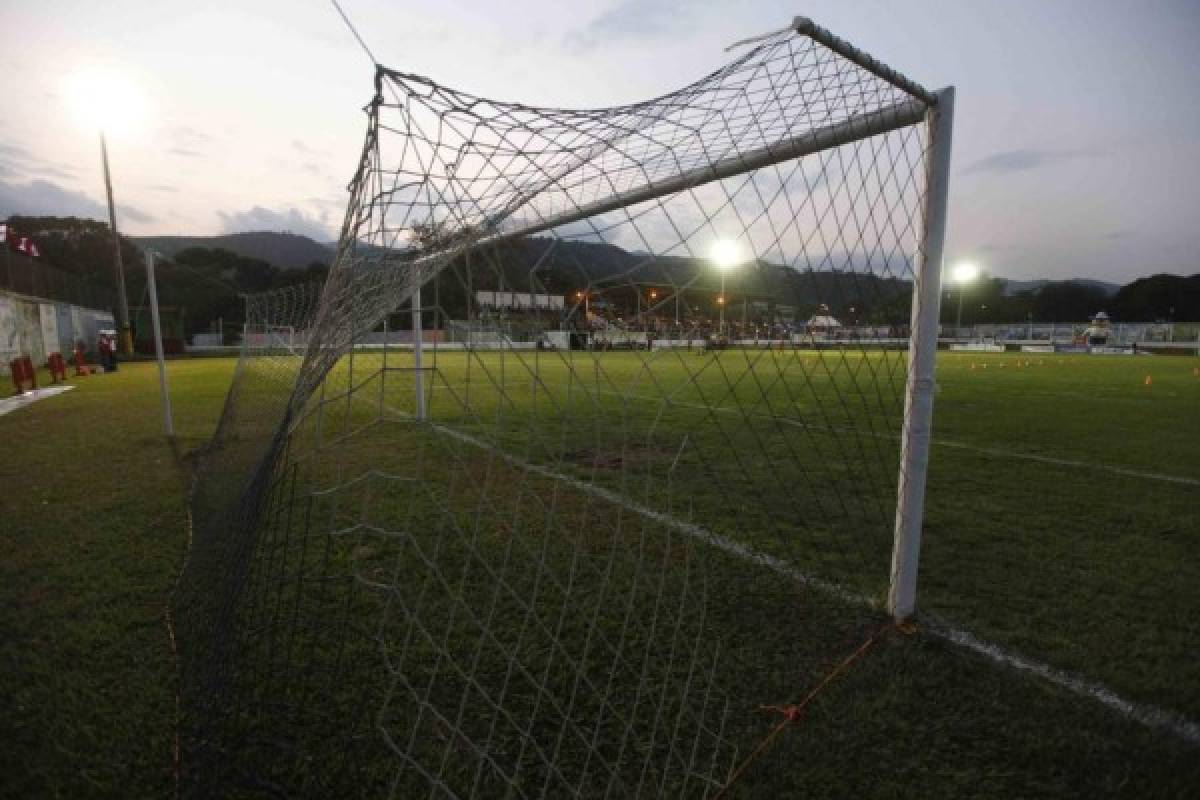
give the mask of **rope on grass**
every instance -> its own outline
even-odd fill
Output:
[[[831,671],[796,704],[759,706],[759,710],[778,714],[783,717],[759,743],[737,768],[727,782],[715,796],[713,800],[723,800],[751,767],[770,747],[777,738],[788,726],[799,722],[805,717],[808,707],[825,688],[842,675],[878,641],[887,632],[894,629],[906,634],[912,632],[912,627],[906,624],[899,625],[890,622],[875,631]]]

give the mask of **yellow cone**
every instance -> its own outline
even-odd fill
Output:
[[[1147,374],[1144,379],[1144,386],[1152,386],[1152,375]]]

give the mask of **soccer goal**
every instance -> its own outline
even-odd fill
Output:
[[[380,65],[366,113],[366,134],[333,267],[320,290],[251,299],[263,347],[247,347],[193,499],[194,542],[176,602],[183,683],[185,784],[193,795],[225,795],[242,786],[291,794],[485,797],[714,796],[726,789],[760,730],[741,711],[774,702],[845,644],[844,630],[874,616],[913,614],[931,412],[954,90],[930,91],[801,17],[783,30],[737,45],[733,61],[682,89],[643,102],[603,109],[542,108],[482,98]],[[461,327],[506,332],[492,338],[446,334]]]

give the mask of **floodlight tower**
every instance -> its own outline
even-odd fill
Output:
[[[111,232],[112,236],[115,279],[118,296],[117,319],[119,331],[119,345],[122,355],[132,356],[133,348],[129,309],[123,270],[123,263],[116,219],[106,142],[104,131],[101,129],[100,136],[103,170]]]
[[[129,310],[115,209],[107,148],[107,135],[115,131],[119,133],[137,126],[144,109],[141,95],[135,86],[117,74],[98,71],[87,71],[70,76],[66,85],[68,101],[82,125],[91,130],[98,130],[100,138],[102,164],[113,249],[115,281],[118,295],[117,320],[119,331],[119,348],[123,355],[132,355],[133,348]]]
[[[724,314],[726,302],[725,289],[726,274],[738,264],[741,259],[741,250],[736,241],[729,239],[718,239],[713,244],[710,255],[720,274],[720,294],[718,298],[719,314],[719,332],[724,336]]]
[[[952,281],[958,285],[958,299],[955,332],[956,337],[961,326],[963,299],[966,286],[977,278],[980,272],[977,266],[971,263],[960,263],[953,267],[951,275]]]

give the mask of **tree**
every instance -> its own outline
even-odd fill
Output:
[[[1035,296],[1032,311],[1036,320],[1051,322],[1063,322],[1089,320],[1096,313],[1108,307],[1110,298],[1102,289],[1072,281],[1046,283]]]
[[[1159,274],[1139,279],[1121,288],[1112,299],[1111,307],[1114,318],[1125,321],[1189,321],[1200,320],[1200,274],[1185,277],[1163,274]]]

